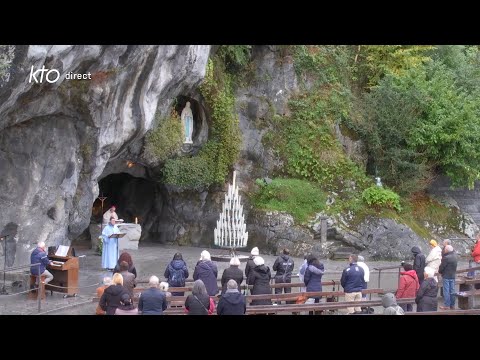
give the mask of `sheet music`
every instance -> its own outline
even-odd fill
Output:
[[[60,244],[55,254],[56,256],[60,256],[65,257],[67,256],[69,250],[69,246],[61,245]]]

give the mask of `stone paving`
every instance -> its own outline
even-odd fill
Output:
[[[40,311],[38,311],[38,300],[28,300],[26,294],[8,295],[0,295],[0,315],[24,315],[47,314],[74,315],[89,315],[95,313],[95,308],[97,304],[92,302],[96,289],[101,283],[104,276],[111,276],[111,272],[101,269],[101,257],[92,250],[86,250],[76,249],[77,256],[86,255],[79,258],[80,265],[79,278],[79,294],[75,297],[63,298],[63,294],[54,292],[52,296],[48,290],[46,300],[42,300]],[[147,281],[151,275],[156,275],[163,281],[165,268],[177,251],[181,252],[190,272],[189,278],[192,278],[194,267],[199,258],[203,248],[164,245],[149,243],[145,244],[141,243],[138,250],[128,250],[132,257],[136,267],[139,281]],[[336,261],[322,259],[326,270],[323,280],[339,280],[343,269],[346,265],[346,261]],[[398,278],[398,271],[394,270],[382,271],[380,288],[389,289],[396,289]],[[378,287],[378,272],[373,270],[374,267],[395,265],[399,262],[383,262],[367,262],[371,271],[369,287]],[[220,278],[225,268],[229,266],[228,262],[217,262],[218,270],[218,277]],[[266,264],[271,268],[277,256],[262,255]],[[304,259],[294,258],[295,262],[294,274],[296,274]],[[219,249],[208,249],[212,255],[226,254],[229,252]],[[461,260],[458,267],[468,267],[467,262]],[[242,262],[240,267],[243,271],[246,263]],[[241,255],[249,255],[249,252],[240,252]],[[12,291],[7,282],[7,291]],[[325,290],[331,290],[330,286]]]

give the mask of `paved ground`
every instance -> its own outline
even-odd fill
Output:
[[[64,299],[63,294],[54,292],[52,297],[48,291],[47,299],[41,302],[40,312],[38,308],[38,301],[28,300],[26,294],[8,295],[0,295],[0,314],[5,315],[13,314],[32,315],[37,314],[86,315],[95,313],[96,303],[92,303],[96,288],[100,285],[104,276],[111,276],[111,273],[101,269],[101,257],[95,254],[93,250],[76,250],[77,256],[86,255],[79,258],[80,263],[79,282],[80,287],[78,296]],[[166,266],[172,259],[175,252],[180,251],[187,263],[191,278],[193,274],[194,267],[203,248],[183,247],[154,244],[141,244],[138,250],[129,250],[137,270],[138,280],[148,281],[150,275],[157,275],[162,281]],[[380,285],[378,281],[378,271],[373,270],[374,267],[397,265],[399,262],[367,262],[371,270],[371,274],[369,287],[380,287],[386,289],[397,289],[398,271],[389,269],[382,272]],[[339,280],[341,272],[346,265],[346,261],[321,260],[325,266],[326,271],[323,280]],[[271,269],[277,256],[261,255]],[[218,262],[219,277],[229,265],[227,262]],[[303,259],[295,258],[295,264],[294,273],[297,273]],[[212,255],[226,254],[223,250],[208,249]],[[460,262],[459,266],[466,267],[467,262]],[[242,262],[241,269],[245,269],[245,263]],[[7,283],[7,291],[12,292]],[[330,286],[324,290],[332,290]],[[250,255],[242,252],[241,255]],[[378,313],[383,309],[377,309]]]

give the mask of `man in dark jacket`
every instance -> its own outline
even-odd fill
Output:
[[[238,289],[238,285],[236,281],[231,278],[227,283],[227,289],[220,299],[218,303],[217,310],[217,315],[244,315],[246,311],[246,305],[245,296],[240,293]]]
[[[424,279],[424,271],[426,263],[425,259],[426,259],[424,254],[422,254],[421,249],[417,246],[413,246],[415,247],[412,247],[411,251],[414,257],[413,268],[414,269],[416,273],[419,281],[420,286],[421,285]]]
[[[442,275],[443,285],[443,293],[445,306],[440,306],[440,309],[446,310],[455,308],[455,276],[457,268],[457,258],[455,254],[451,245],[446,245],[444,249],[442,260],[438,272]]]
[[[46,277],[44,283],[45,284],[49,283],[53,278],[53,274],[46,270],[46,266],[50,265],[52,262],[48,257],[45,251],[45,246],[46,248],[45,242],[41,241],[37,243],[37,248],[32,252],[31,257],[31,264],[36,264],[40,263],[40,265],[30,267],[31,274],[37,276],[40,274]]]
[[[361,267],[357,265],[358,257],[356,254],[351,254],[349,257],[349,267],[343,270],[341,278],[341,284],[344,289],[345,295],[345,301],[361,301],[362,297],[362,290],[365,286],[364,275],[364,271]],[[348,307],[347,310],[348,314],[357,313],[361,313],[361,307]]]
[[[276,272],[275,279],[275,283],[291,283],[291,275],[294,267],[294,263],[293,259],[289,255],[289,250],[285,248],[282,253],[276,260],[272,268]],[[275,294],[282,294],[282,288],[275,288]],[[291,293],[291,288],[283,288],[284,293]]]

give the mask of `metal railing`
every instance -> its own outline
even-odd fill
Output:
[[[6,291],[1,294],[4,296],[16,296],[20,294],[27,293],[37,290],[38,312],[42,311],[41,310],[41,294],[40,289],[41,291],[40,285],[41,275],[39,275],[37,276],[36,277],[36,288],[32,289],[28,288],[27,290],[15,293],[16,294],[8,294]],[[41,263],[37,263],[33,264],[25,265],[20,266],[12,267],[7,270],[7,269],[0,270],[4,275],[4,280],[3,289],[5,289],[5,274],[8,272],[12,272],[18,270],[29,268],[30,269],[33,267],[37,266],[38,268],[38,273],[40,274],[40,267]],[[28,287],[30,286],[30,282],[28,282]]]

